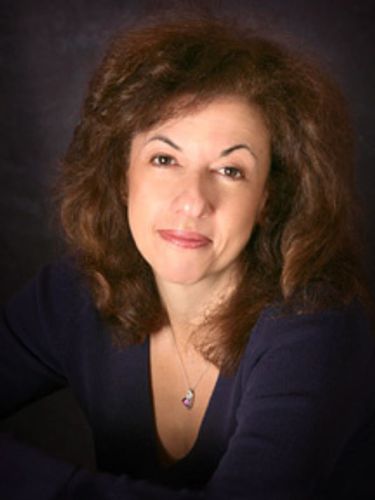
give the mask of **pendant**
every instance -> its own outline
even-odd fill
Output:
[[[193,389],[189,388],[186,393],[182,400],[181,400],[186,409],[192,409],[194,402],[195,394]]]

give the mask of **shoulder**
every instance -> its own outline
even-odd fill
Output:
[[[364,307],[356,301],[351,304],[307,314],[299,314],[285,313],[280,307],[271,307],[264,310],[251,333],[243,361],[247,374],[254,373],[255,368],[264,366],[275,374],[288,373],[297,377],[320,377],[322,381],[327,377],[343,376],[344,372],[356,372],[360,378],[368,376],[375,379],[375,337],[372,326]]]
[[[282,307],[269,307],[262,312],[251,334],[249,343],[254,347],[275,348],[289,343],[300,342],[322,342],[328,345],[333,341],[340,339],[344,342],[356,341],[356,344],[360,341],[373,345],[375,337],[369,317],[364,307],[358,301],[354,301],[349,304],[334,308],[324,309],[310,313],[293,313],[284,311]]]
[[[27,328],[28,323],[38,325],[42,329],[47,329],[56,333],[69,324],[83,316],[95,313],[92,299],[87,285],[74,258],[70,257],[62,257],[54,262],[43,266],[37,273],[34,278],[13,296],[4,307],[5,313],[12,323]]]
[[[33,281],[36,286],[42,291],[45,290],[49,292],[53,291],[64,294],[69,291],[69,292],[81,290],[82,291],[86,289],[85,281],[77,259],[72,256],[66,255],[56,260],[41,267],[37,273]]]
[[[25,296],[32,294],[36,295],[41,300],[52,299],[64,300],[68,300],[71,294],[82,294],[87,295],[88,289],[85,283],[78,264],[75,258],[71,256],[63,256],[51,263],[46,264],[39,269],[33,279],[28,282],[14,297]]]

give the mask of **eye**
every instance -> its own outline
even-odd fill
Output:
[[[172,156],[165,154],[159,154],[157,155],[156,155],[151,158],[151,162],[153,165],[160,166],[165,166],[176,165],[176,161]]]
[[[221,168],[217,170],[220,174],[226,177],[230,178],[234,180],[239,180],[245,177],[242,171],[236,167],[230,166],[226,166]]]

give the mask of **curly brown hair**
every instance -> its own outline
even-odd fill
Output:
[[[91,83],[81,119],[65,158],[60,185],[61,219],[68,240],[89,280],[96,305],[102,316],[113,328],[115,338],[120,345],[140,342],[169,322],[160,299],[151,269],[137,250],[129,230],[123,192],[132,137],[159,122],[223,95],[241,96],[260,107],[266,120],[272,143],[272,162],[268,182],[268,198],[261,220],[241,256],[241,281],[225,307],[208,318],[207,325],[214,334],[196,346],[205,357],[227,372],[237,366],[251,330],[263,308],[272,303],[294,304],[300,312],[340,304],[365,295],[358,256],[357,206],[354,194],[352,135],[344,102],[335,84],[306,58],[275,42],[230,22],[202,19],[158,22],[122,33],[113,40]]]

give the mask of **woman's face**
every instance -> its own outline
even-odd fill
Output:
[[[159,284],[168,282],[189,285],[206,280],[208,285],[215,285],[230,277],[237,266],[238,258],[250,237],[266,198],[265,185],[270,166],[270,137],[261,113],[255,106],[249,106],[242,98],[228,96],[219,98],[181,117],[171,119],[135,136],[132,142],[127,180],[128,184],[128,215],[130,228],[138,250],[150,265]]]

